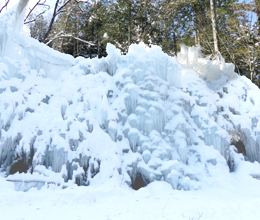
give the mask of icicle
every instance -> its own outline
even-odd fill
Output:
[[[102,128],[103,128],[107,129],[108,121],[107,123],[108,114],[109,104],[107,98],[107,96],[105,95],[103,95],[101,106],[101,124]]]
[[[149,150],[145,150],[142,154],[143,160],[146,162],[144,163],[148,163],[151,158],[151,152]]]
[[[190,184],[190,178],[186,176],[181,182],[182,188],[186,191],[190,190],[190,186],[191,182]]]
[[[86,119],[87,129],[88,132],[92,133],[94,126],[94,122],[95,120],[94,115],[92,111],[93,110],[89,110],[86,115]]]
[[[149,113],[146,113],[145,115],[144,130],[145,134],[148,135],[149,135],[151,131],[152,131],[154,127],[154,123],[152,117]]]
[[[187,67],[193,69],[199,73],[200,75],[205,76],[208,80],[213,81],[215,81],[221,79],[222,74],[223,75],[229,79],[233,79],[238,76],[237,75],[234,71],[234,65],[232,64],[226,64],[224,59],[219,52],[212,60],[211,60],[207,58],[201,58],[201,48],[197,47],[189,47],[182,45],[180,45],[181,49],[180,53],[178,53],[178,61],[185,67]]]
[[[133,114],[129,115],[128,120],[128,122],[131,126],[133,128],[139,129],[139,120],[136,115],[132,113]]]
[[[179,184],[179,179],[180,175],[176,170],[172,170],[171,172],[167,177],[167,183],[168,181],[171,185],[173,189],[177,189],[177,188]]]
[[[133,152],[136,152],[137,148],[137,144],[140,138],[140,135],[138,130],[134,128],[131,128],[128,133],[128,137],[130,144],[130,146]]]
[[[106,49],[106,50],[108,54],[109,64],[108,71],[109,75],[113,76],[116,73],[118,60],[120,59],[121,53],[119,49],[115,49],[117,48],[113,45],[109,43],[108,42]]]
[[[66,99],[64,98],[62,99],[61,110],[61,115],[64,121],[67,117],[66,116],[67,104],[68,104]]]
[[[126,91],[129,95],[129,96],[125,98],[125,103],[128,115],[129,114],[134,113],[137,105],[138,95],[139,95],[138,88],[138,87],[132,84],[128,85],[127,84]]]
[[[108,126],[108,133],[113,141],[116,141],[117,133],[117,123],[115,121],[111,120],[110,119]]]

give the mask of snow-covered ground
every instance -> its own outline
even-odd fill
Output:
[[[131,220],[135,219],[142,220],[159,220],[163,219],[172,220],[243,220],[258,220],[260,215],[260,181],[254,179],[244,178],[234,175],[230,176],[231,182],[225,183],[227,180],[223,178],[223,184],[216,186],[208,186],[196,191],[184,191],[172,190],[171,186],[165,182],[154,182],[147,186],[136,191],[123,186],[104,185],[99,187],[83,187],[68,188],[64,190],[50,187],[39,190],[33,188],[27,192],[18,192],[13,190],[13,184],[5,181],[2,177],[0,180],[0,215],[1,219],[10,220],[54,220],[58,219],[69,220]]]
[[[108,57],[101,59],[74,58],[51,49],[22,33],[22,18],[25,11],[21,4],[0,16],[0,170],[0,219],[14,220],[45,219],[145,219],[187,219],[191,220],[204,219],[259,219],[260,213],[260,152],[260,90],[246,78],[235,74],[233,64],[227,64],[219,53],[214,60],[201,57],[199,49],[182,46],[177,59],[164,54],[160,47],[147,48],[143,45],[131,45],[128,54],[123,56],[113,45],[107,44]]]

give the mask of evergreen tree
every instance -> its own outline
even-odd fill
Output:
[[[40,15],[39,18],[38,16],[34,23],[29,23],[28,26],[30,30],[31,37],[36,39],[41,42],[43,42],[44,38],[45,33],[46,34],[48,26],[48,22],[47,21],[43,16],[44,15]]]

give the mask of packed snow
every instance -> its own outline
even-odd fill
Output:
[[[0,16],[0,166],[1,170],[0,185],[0,215],[5,219],[165,219],[258,219],[260,214],[259,206],[260,200],[260,158],[259,89],[246,78],[238,75],[234,71],[234,65],[226,63],[219,53],[213,60],[203,57],[199,48],[182,46],[177,58],[168,56],[157,45],[149,49],[143,45],[131,45],[128,54],[124,55],[111,44],[107,45],[107,58],[93,59],[76,58],[57,52],[22,33],[22,22],[27,0],[21,0],[19,4]]]

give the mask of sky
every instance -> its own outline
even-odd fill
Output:
[[[8,8],[9,8],[18,3],[20,1],[18,0],[10,0],[8,4]],[[55,4],[55,0],[46,0],[46,4],[50,5],[51,7],[52,8],[53,8]],[[29,0],[29,7],[32,7],[36,4],[38,0]],[[7,0],[0,0],[0,8],[4,5]],[[42,1],[43,3],[43,0]]]

